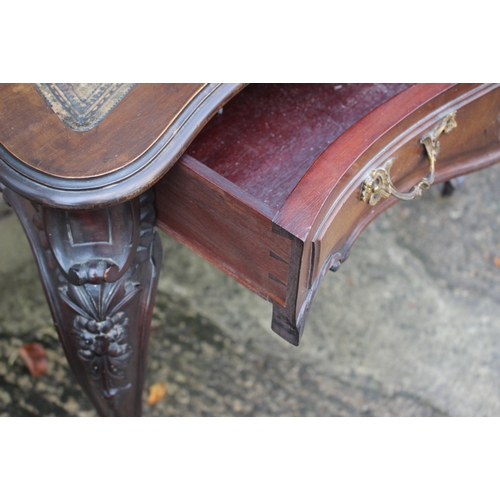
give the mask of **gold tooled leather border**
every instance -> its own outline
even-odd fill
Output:
[[[53,83],[43,84],[39,83],[34,85],[47,104],[67,127],[74,131],[80,132],[89,130],[99,123],[123,98],[132,88],[136,84],[112,83]]]

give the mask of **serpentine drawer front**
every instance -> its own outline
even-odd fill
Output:
[[[283,338],[298,346],[311,302],[326,271],[338,269],[359,234],[380,213],[399,200],[411,201],[431,185],[497,163],[500,159],[500,86],[496,84],[149,84],[0,84],[0,190],[20,219],[32,247],[61,343],[76,378],[102,416],[140,415],[150,324],[162,254],[156,225],[273,305],[272,328]]]

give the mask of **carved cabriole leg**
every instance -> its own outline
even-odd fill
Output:
[[[17,214],[25,230],[34,253],[57,330],[70,366],[86,393],[102,416],[140,416],[143,385],[151,318],[162,255],[160,241],[155,228],[155,215],[152,190],[137,198],[111,208],[93,211],[63,211],[40,206],[30,202],[4,187],[4,196]]]

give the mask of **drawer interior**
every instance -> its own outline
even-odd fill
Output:
[[[225,105],[222,112],[212,118],[180,159],[155,186],[158,227],[264,298],[285,306],[291,267],[296,271],[300,265],[292,255],[292,236],[272,222],[289,195],[320,154],[348,128],[379,105],[406,88],[410,84],[252,84],[245,88]]]
[[[275,210],[279,210],[288,196],[312,164],[325,148],[351,126],[375,108],[406,88],[411,84],[251,84],[234,97],[205,127],[187,150],[187,154]]]

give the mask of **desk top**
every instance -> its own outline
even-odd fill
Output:
[[[0,180],[24,196],[61,208],[95,208],[135,196],[149,187],[171,167],[205,124],[222,106],[242,88],[244,84],[90,84],[83,86],[68,84],[0,84]]]

